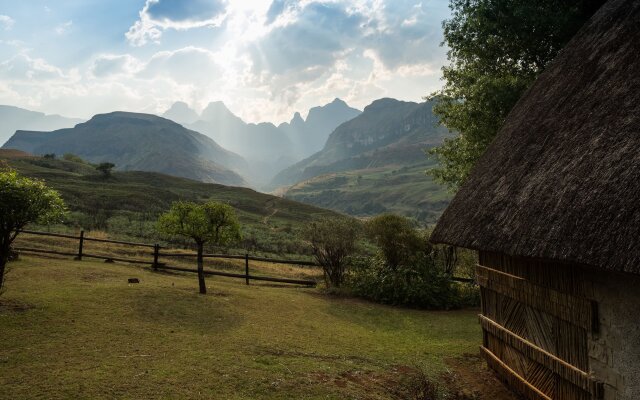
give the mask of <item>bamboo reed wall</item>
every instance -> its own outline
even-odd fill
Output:
[[[480,252],[480,260],[477,269],[478,281],[481,287],[482,309],[480,320],[483,330],[483,342],[481,352],[490,367],[511,387],[527,399],[586,400],[603,398],[603,384],[589,373],[589,335],[598,332],[598,306],[592,298],[593,288],[590,280],[585,278],[584,270],[578,266],[554,264],[539,260],[515,258],[498,253]]]

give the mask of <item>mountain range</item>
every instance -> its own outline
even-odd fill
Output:
[[[322,150],[280,172],[271,182],[271,188],[281,187],[277,192],[287,198],[327,208],[357,216],[370,216],[385,212],[393,212],[414,218],[423,223],[434,222],[448,203],[450,196],[442,187],[434,182],[424,172],[434,164],[425,156],[425,150],[439,144],[451,134],[439,124],[432,111],[433,102],[416,103],[384,98],[373,102],[358,116],[342,124],[333,131]]]
[[[388,98],[375,101],[365,108],[363,113],[341,125],[332,132],[322,150],[280,172],[271,182],[272,187],[289,185],[324,174],[357,169],[377,167],[388,165],[409,165],[416,162],[424,162],[425,158],[424,149],[441,143],[448,134],[447,130],[438,124],[438,119],[432,114],[433,102],[422,103],[406,102]]]
[[[91,162],[113,162],[118,170],[134,170],[159,172],[206,182],[219,183],[236,186],[248,185],[241,174],[246,173],[247,163],[242,157],[224,149],[207,136],[185,128],[177,123],[154,115],[124,112],[113,112],[94,116],[88,121],[69,128],[46,132],[18,130],[4,145],[5,149],[16,149],[39,155],[50,153],[61,155],[65,153],[73,153]]]
[[[349,107],[343,100],[335,99],[332,103],[310,109],[306,121],[301,117],[300,113],[296,113],[290,122],[276,126],[271,123],[247,123],[235,115],[221,102],[212,102],[199,115],[184,102],[175,102],[163,115],[191,129],[202,133],[212,138],[223,147],[244,157],[249,163],[249,180],[255,186],[262,187],[279,171],[321,149],[330,133],[338,126],[360,114],[359,110]]]
[[[12,106],[4,105],[0,105],[0,144],[4,143],[18,130],[49,131],[64,128],[72,127],[79,123],[85,120],[73,118],[69,118],[58,115],[47,115],[43,113],[28,110]]]
[[[305,119],[297,112],[289,122],[276,126],[270,123],[246,123],[234,114],[221,102],[211,103],[199,114],[185,103],[177,102],[163,114],[166,118],[154,115],[123,112],[96,115],[88,121],[69,128],[45,132],[19,129],[3,147],[17,149],[39,155],[50,153],[74,153],[91,162],[113,161],[119,170],[151,171],[208,182],[255,187],[294,200],[357,216],[369,216],[384,212],[400,213],[426,223],[434,221],[448,203],[449,193],[423,173],[434,164],[425,155],[425,149],[438,145],[451,134],[439,124],[431,102],[416,103],[384,98],[373,102],[361,112],[336,99],[327,105],[312,108]]]

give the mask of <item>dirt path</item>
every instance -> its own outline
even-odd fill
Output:
[[[475,355],[469,354],[462,357],[454,358],[446,360],[446,363],[451,372],[443,377],[447,386],[466,395],[471,399],[484,400],[517,400],[520,398],[509,390],[505,386],[486,365],[479,355]]]
[[[275,215],[279,210],[276,208],[275,207],[271,214],[268,215],[264,217],[263,222],[263,224],[268,225],[268,223],[269,219]]]

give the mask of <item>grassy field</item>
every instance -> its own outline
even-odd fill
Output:
[[[425,172],[431,165],[426,162],[408,166],[388,166],[343,172],[319,176],[292,186],[285,193],[286,198],[361,217],[371,216],[386,212],[396,213],[415,219],[424,224],[434,223],[447,206],[451,198],[445,187],[434,182]]]
[[[177,200],[200,201],[212,200],[227,203],[236,209],[242,226],[243,241],[236,250],[246,250],[253,253],[274,254],[309,254],[308,246],[300,240],[300,230],[313,219],[325,216],[337,216],[332,211],[258,192],[245,188],[211,184],[149,172],[114,172],[112,176],[106,179],[91,166],[87,164],[63,160],[54,160],[37,157],[24,157],[12,150],[0,150],[0,158],[24,175],[45,180],[48,185],[59,191],[70,209],[65,228],[75,232],[80,229],[108,231],[112,237],[126,238],[156,242],[161,239],[155,231],[155,221],[160,213],[167,210],[172,202]],[[65,227],[56,227],[59,231]]]
[[[497,385],[475,356],[481,338],[475,310],[448,312],[431,312],[388,307],[347,298],[330,296],[317,289],[259,284],[245,286],[242,281],[209,277],[210,294],[198,296],[195,276],[161,273],[129,265],[24,257],[11,265],[6,292],[0,299],[0,399],[131,398],[260,399],[392,399],[416,398],[411,389],[422,374],[478,394],[475,398],[500,399],[484,389]],[[140,284],[127,284],[127,278],[140,278]]]

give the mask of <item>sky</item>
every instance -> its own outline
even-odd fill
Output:
[[[310,107],[326,104],[338,97],[360,110],[377,98],[390,97],[415,102],[442,86],[440,67],[446,63],[446,48],[442,47],[442,21],[450,16],[447,0],[53,0],[0,0],[0,103],[53,114],[89,119],[94,114],[120,110],[161,114],[176,101],[183,101],[199,112],[211,101],[223,101],[231,111],[248,122],[281,122],[290,120],[297,110],[305,116]]]

